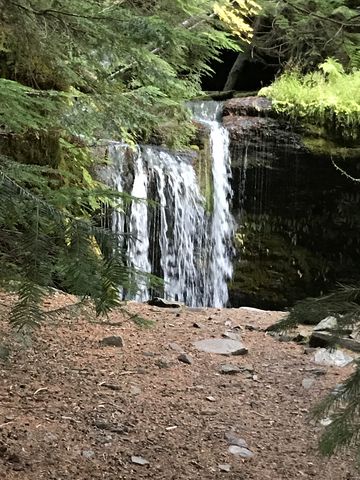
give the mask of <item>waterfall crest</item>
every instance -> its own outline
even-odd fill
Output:
[[[113,214],[112,227],[115,232],[131,234],[126,247],[131,265],[137,269],[160,276],[164,279],[164,297],[179,301],[191,306],[207,306],[222,307],[226,305],[228,298],[227,280],[232,277],[232,243],[234,223],[230,210],[230,203],[232,194],[230,184],[231,175],[228,132],[221,125],[217,118],[222,108],[221,104],[214,102],[203,102],[190,105],[195,120],[204,125],[209,132],[211,160],[212,194],[212,211],[207,211],[194,164],[198,159],[194,155],[172,152],[155,146],[141,146],[133,155],[131,180],[125,179],[125,165],[127,158],[124,145],[111,145],[110,155],[114,162],[112,177],[113,186],[121,192],[129,192],[139,200],[132,202],[127,221],[123,212]],[[140,285],[136,299],[141,301],[148,300],[150,293],[147,285]],[[154,200],[153,205],[140,200]]]

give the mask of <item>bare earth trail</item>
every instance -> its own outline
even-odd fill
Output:
[[[360,480],[360,473],[355,470],[351,457],[344,454],[327,460],[316,454],[317,437],[323,426],[307,417],[310,409],[327,392],[349,375],[353,367],[340,368],[316,366],[302,346],[279,342],[258,329],[266,327],[282,316],[281,312],[258,312],[241,309],[203,310],[165,309],[130,303],[128,310],[156,323],[152,328],[140,328],[120,311],[112,313],[106,323],[96,323],[90,307],[81,311],[66,310],[35,333],[32,345],[26,349],[16,343],[7,361],[0,361],[0,480],[121,480],[190,480],[194,479],[269,480],[317,479],[322,480]],[[220,337],[228,328],[239,326],[237,330],[249,351],[248,355],[228,357],[196,351],[192,343],[205,338]],[[245,440],[249,448],[255,455],[247,460],[228,453],[229,444],[225,436],[230,432]],[[0,294],[0,344],[17,341],[6,323],[8,297]],[[125,347],[103,346],[98,342],[110,335],[122,336]],[[51,309],[70,303],[73,299],[64,295],[56,295],[48,302]],[[220,373],[219,369],[224,363],[240,367],[241,372],[233,375]],[[178,358],[181,349],[193,358],[193,364],[181,363]],[[303,388],[304,378],[311,384],[310,388]],[[218,467],[225,464],[230,471],[223,471]],[[150,462],[138,465],[133,460]]]

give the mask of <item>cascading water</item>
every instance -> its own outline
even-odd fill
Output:
[[[128,256],[132,266],[144,273],[151,273],[151,265],[149,259],[149,250],[148,215],[147,201],[148,180],[147,173],[145,169],[141,150],[139,150],[135,164],[135,176],[133,186],[131,193],[132,197],[139,199],[132,202],[129,226],[129,231],[130,235],[128,245]],[[145,283],[140,281],[139,290],[136,296],[136,300],[140,301],[144,301],[148,300],[148,289]]]
[[[158,240],[161,254],[160,259],[160,264],[163,274],[165,285],[165,295],[170,298],[184,302],[191,306],[201,303],[201,293],[204,273],[200,267],[199,260],[201,255],[198,249],[198,242],[202,240],[206,234],[205,229],[203,201],[201,196],[194,169],[187,158],[153,147],[143,147],[143,154],[146,159],[149,173],[153,178],[157,188],[157,195],[160,206],[160,224],[158,230]]]
[[[140,147],[133,161],[133,179],[131,195],[140,199],[155,200],[156,206],[148,205],[144,202],[132,202],[129,221],[125,223],[123,214],[113,214],[113,227],[123,234],[125,227],[131,235],[127,245],[128,256],[132,266],[142,271],[161,275],[164,279],[164,294],[166,298],[183,302],[190,306],[207,306],[224,307],[228,301],[227,280],[232,276],[232,265],[231,261],[234,224],[230,211],[231,190],[230,185],[231,176],[228,135],[217,119],[222,106],[215,102],[203,102],[190,105],[195,118],[209,130],[212,171],[212,208],[209,213],[205,208],[205,203],[193,163],[199,160],[188,155],[172,152],[156,147],[146,146]],[[116,161],[117,176],[114,185],[121,192],[125,191],[123,176],[124,168],[120,163],[126,159],[123,145],[112,145],[111,155]],[[139,289],[137,300],[146,300],[149,295],[148,287],[142,285]]]
[[[196,120],[210,127],[210,139],[212,162],[213,189],[214,193],[210,238],[209,272],[207,280],[207,286],[205,298],[205,303],[217,307],[221,307],[225,305],[228,299],[227,281],[232,275],[231,246],[234,230],[234,222],[230,210],[230,200],[232,193],[230,185],[231,173],[229,146],[229,135],[226,129],[221,126],[218,118],[221,113],[222,105],[216,102],[202,102],[193,105],[193,113]]]

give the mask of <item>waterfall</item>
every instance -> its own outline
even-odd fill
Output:
[[[204,282],[204,271],[200,268],[199,257],[200,253],[197,247],[198,241],[204,239],[206,224],[202,198],[197,181],[195,171],[188,158],[154,147],[143,147],[143,154],[147,161],[148,169],[156,184],[158,200],[160,204],[160,223],[158,233],[161,256],[160,262],[165,284],[165,294],[168,298],[194,305],[201,303],[201,288]]]
[[[148,214],[147,216],[148,207],[146,201],[147,200],[148,180],[147,173],[145,169],[143,158],[141,150],[139,150],[137,156],[135,164],[135,174],[133,186],[131,194],[135,199],[132,203],[131,208],[129,227],[128,257],[132,266],[142,272],[147,273],[151,273],[151,265],[148,257],[149,253],[149,249]],[[144,301],[148,300],[148,289],[144,281],[140,281],[139,290],[136,296],[136,300],[140,301]]]
[[[224,307],[228,300],[227,281],[232,277],[232,243],[234,224],[230,211],[231,191],[230,183],[231,175],[228,134],[218,120],[222,105],[215,102],[204,102],[190,105],[195,119],[206,127],[209,132],[211,163],[212,192],[211,211],[207,210],[194,164],[201,160],[192,154],[179,153],[153,146],[141,146],[133,155],[133,177],[131,187],[126,186],[124,167],[126,160],[123,145],[113,145],[109,153],[114,160],[113,185],[121,192],[127,191],[138,199],[153,200],[153,205],[140,200],[133,200],[127,222],[122,213],[113,214],[113,228],[117,231],[123,233],[125,228],[130,235],[127,245],[128,258],[132,266],[144,272],[155,274],[164,278],[164,297],[179,301],[191,306],[209,306]],[[142,284],[136,297],[137,300],[145,300],[150,296],[149,288]]]
[[[195,119],[209,127],[212,163],[213,191],[213,211],[211,220],[210,245],[206,298],[206,303],[216,307],[221,307],[227,304],[228,292],[226,280],[231,278],[233,272],[231,258],[231,246],[234,229],[234,222],[230,210],[230,200],[232,193],[230,185],[231,171],[229,145],[229,135],[226,129],[222,127],[219,121],[222,105],[216,102],[203,102],[194,104],[192,108]]]

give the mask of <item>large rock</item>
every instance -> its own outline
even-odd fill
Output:
[[[338,326],[338,323],[336,318],[332,316],[328,316],[322,320],[314,327],[314,331],[323,331],[336,330]]]
[[[324,348],[320,348],[315,354],[313,358],[314,362],[318,364],[330,366],[343,367],[351,363],[354,359],[349,355],[340,350],[335,350],[331,351]]]
[[[360,352],[360,341],[353,339],[330,334],[330,333],[322,331],[314,331],[311,336],[309,342],[309,347],[326,347],[336,345],[351,350],[355,352]]]
[[[268,98],[255,96],[248,96],[250,97],[233,98],[225,102],[223,109],[223,115],[225,116],[229,115],[240,116],[267,116],[276,115],[276,114],[272,107],[272,102]]]
[[[224,338],[212,338],[198,341],[194,343],[195,348],[201,351],[209,353],[213,353],[223,355],[243,355],[249,352],[242,342],[236,340]]]
[[[295,133],[290,124],[276,119],[251,116],[238,116],[228,115],[223,117],[223,126],[229,131],[231,142],[243,142],[245,138],[247,143],[255,148],[259,143],[260,137],[267,145],[268,148],[270,146],[276,149],[286,147],[290,151],[308,152],[308,150],[304,145],[299,134]]]

